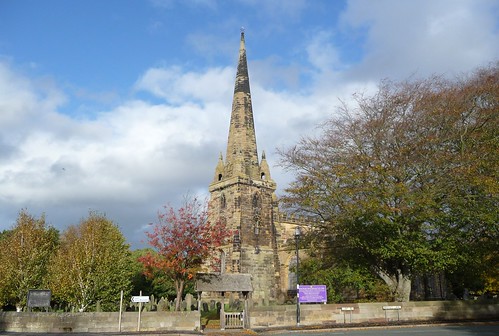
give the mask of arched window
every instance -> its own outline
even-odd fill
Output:
[[[261,209],[261,202],[260,197],[258,193],[256,193],[253,195],[252,204],[254,210]]]
[[[240,251],[241,243],[240,237],[239,230],[235,230],[233,234],[233,240],[232,238],[233,246],[233,250],[234,252],[238,252]]]
[[[257,236],[259,233],[261,223],[262,209],[262,204],[260,196],[257,192],[253,195],[252,202],[253,212],[254,228],[254,232]]]
[[[221,209],[225,209],[226,207],[226,198],[224,194],[221,194],[220,199],[220,207]]]
[[[225,273],[226,267],[226,255],[225,251],[221,251],[220,258],[220,272],[221,274]]]

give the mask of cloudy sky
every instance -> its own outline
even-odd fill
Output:
[[[293,145],[300,137],[316,132],[316,125],[333,115],[340,99],[348,102],[354,92],[373,92],[382,78],[398,80],[435,74],[453,77],[498,60],[499,52],[499,2],[495,0],[376,0],[313,0],[150,0],[72,0],[0,0],[0,230],[10,229],[22,207],[37,216],[43,213],[50,224],[62,230],[68,225],[77,223],[93,209],[102,212],[119,225],[133,248],[143,247],[144,230],[165,203],[176,205],[186,193],[206,195],[220,152],[225,153],[241,28],[244,26],[259,154],[265,150],[279,194],[292,178],[277,167],[275,149]]]

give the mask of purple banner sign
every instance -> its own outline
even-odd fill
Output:
[[[299,285],[299,303],[327,303],[327,291],[325,285]]]

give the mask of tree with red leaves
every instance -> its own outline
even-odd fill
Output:
[[[192,280],[195,274],[208,259],[216,259],[215,253],[220,246],[224,245],[231,233],[221,221],[213,223],[209,221],[207,202],[202,203],[196,198],[186,198],[184,206],[177,209],[168,205],[164,206],[164,212],[158,212],[158,223],[152,224],[152,232],[146,232],[149,244],[157,253],[150,253],[138,259],[145,267],[145,276],[152,277],[160,272],[172,278],[174,282],[177,295],[176,310],[179,311],[186,282]]]

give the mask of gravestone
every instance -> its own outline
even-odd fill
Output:
[[[188,294],[185,296],[185,300],[186,310],[189,311],[191,310],[192,302],[193,298],[192,294]]]

